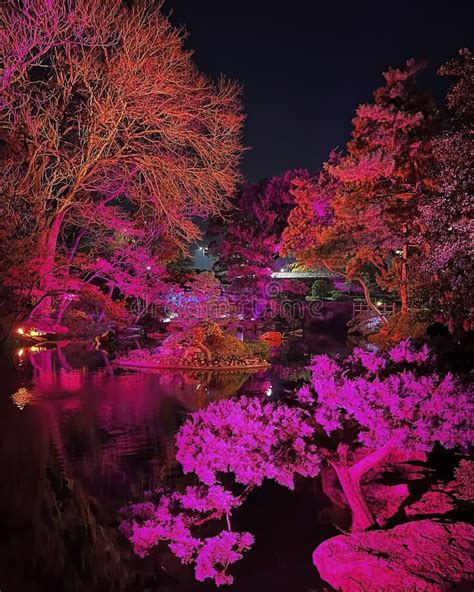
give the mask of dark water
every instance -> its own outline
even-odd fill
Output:
[[[206,405],[209,401],[240,394],[274,397],[291,386],[290,380],[300,375],[310,353],[346,350],[344,335],[327,325],[300,344],[291,342],[272,368],[252,375],[239,373],[189,374],[166,372],[123,372],[111,366],[107,355],[84,343],[59,344],[47,349],[16,351],[17,372],[4,361],[0,400],[0,592],[73,591],[165,591],[174,592],[216,590],[212,583],[196,583],[190,568],[184,567],[164,548],[143,561],[133,555],[128,541],[118,531],[118,510],[130,500],[139,500],[145,491],[161,485],[178,485],[183,478],[174,457],[174,435],[188,413]],[[311,553],[320,542],[336,533],[333,523],[344,524],[346,516],[333,508],[316,481],[301,483],[294,493],[269,483],[253,494],[236,517],[236,526],[254,533],[257,543],[234,570],[235,582],[231,591],[315,591],[325,589],[311,563]]]

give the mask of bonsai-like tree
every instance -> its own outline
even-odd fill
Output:
[[[345,360],[335,360],[325,356],[315,356],[311,367],[312,381],[298,391],[295,398],[287,402],[278,402],[245,397],[211,403],[207,408],[192,415],[181,428],[177,437],[177,458],[186,473],[195,474],[203,488],[186,490],[184,494],[156,494],[160,499],[129,507],[124,529],[142,556],[160,541],[168,541],[172,550],[185,562],[196,562],[198,579],[214,577],[217,583],[231,583],[226,570],[252,542],[250,535],[233,533],[231,526],[231,510],[241,504],[252,489],[268,478],[293,489],[295,477],[316,477],[323,462],[333,466],[353,515],[353,530],[361,530],[376,525],[360,486],[360,479],[370,470],[387,463],[394,450],[430,452],[434,446],[465,449],[473,442],[473,392],[452,375],[441,375],[435,372],[431,355],[426,347],[418,350],[406,341],[383,354],[357,350]],[[215,519],[221,519],[229,531],[209,540],[199,536],[199,526]],[[350,452],[360,447],[365,454],[355,463],[350,464]],[[332,439],[325,439],[320,436],[321,427]],[[204,553],[206,570],[202,569],[201,553]],[[231,491],[222,489],[224,483],[230,483]],[[340,442],[336,447],[329,445],[335,439]]]

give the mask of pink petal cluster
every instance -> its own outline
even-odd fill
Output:
[[[272,479],[285,487],[294,488],[294,475],[313,476],[319,472],[319,454],[313,442],[314,431],[309,414],[299,408],[293,408],[271,401],[267,402],[242,396],[239,400],[223,400],[212,403],[205,409],[193,414],[182,427],[177,436],[177,458],[186,473],[195,472],[201,481],[209,485],[215,484],[219,472],[233,472],[238,483],[253,486],[260,485],[265,478]]]
[[[242,552],[247,550],[253,545],[254,539],[250,532],[238,533],[230,531],[223,531],[216,536],[207,539],[199,551],[196,561],[196,579],[202,581],[208,578],[213,578],[217,586],[233,583],[233,577],[225,572],[227,567],[242,558]]]
[[[125,518],[121,525],[121,532],[130,539],[138,556],[143,557],[161,542],[167,542],[170,549],[184,564],[194,563],[196,579],[201,581],[211,577],[219,585],[232,583],[233,579],[226,571],[229,566],[243,557],[242,553],[253,545],[253,536],[248,532],[238,533],[230,530],[222,531],[213,537],[202,538],[197,535],[199,526],[213,519],[219,519],[226,515],[228,520],[231,510],[240,504],[242,500],[219,485],[208,486],[188,486],[184,492],[176,492],[169,494],[157,494],[155,501],[153,495],[149,495],[149,501],[133,504],[123,510]]]
[[[361,427],[358,440],[373,449],[395,440],[398,447],[428,452],[438,443],[449,450],[458,446],[466,447],[474,441],[473,420],[474,416],[473,389],[468,385],[464,385],[451,374],[441,376],[429,368],[430,353],[426,345],[418,350],[409,342],[403,342],[385,353],[372,353],[356,349],[352,355],[342,361],[332,360],[325,356],[315,356],[311,365],[313,398],[311,402],[311,393],[305,386],[296,394],[302,403],[313,405],[314,418],[329,433],[343,426],[347,420],[355,420]]]

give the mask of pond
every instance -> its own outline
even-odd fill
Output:
[[[130,543],[118,531],[120,508],[130,501],[138,501],[146,491],[161,485],[174,486],[183,478],[174,456],[174,435],[189,412],[204,407],[209,401],[240,394],[274,397],[293,386],[293,381],[302,375],[311,353],[348,351],[343,330],[328,323],[303,341],[288,342],[271,369],[252,374],[216,373],[130,372],[114,368],[106,352],[96,351],[90,343],[65,343],[16,351],[18,372],[4,360],[2,371],[0,468],[2,477],[0,488],[0,588],[1,592],[72,591],[165,591],[174,592],[216,590],[213,582],[196,583],[192,569],[181,565],[164,547],[143,561],[133,554]],[[232,590],[314,591],[326,589],[311,562],[311,552],[323,540],[337,533],[334,523],[347,526],[350,520],[343,510],[335,508],[321,492],[318,480],[304,482],[293,492],[269,483],[252,494],[235,518],[239,528],[252,530],[258,543],[234,569],[235,581]]]

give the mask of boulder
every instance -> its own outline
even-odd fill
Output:
[[[410,494],[407,484],[390,485],[374,482],[362,487],[368,505],[377,523],[382,526],[397,513],[401,505],[406,501]]]
[[[321,544],[313,553],[313,562],[323,579],[337,590],[344,592],[446,592],[451,590],[472,589],[467,587],[474,579],[474,527],[466,523],[441,522],[430,520],[421,520],[403,524],[386,531],[371,531],[334,537]]]
[[[455,503],[450,495],[441,491],[426,491],[419,500],[410,505],[405,508],[406,515],[410,517],[420,515],[443,515],[455,509]]]

